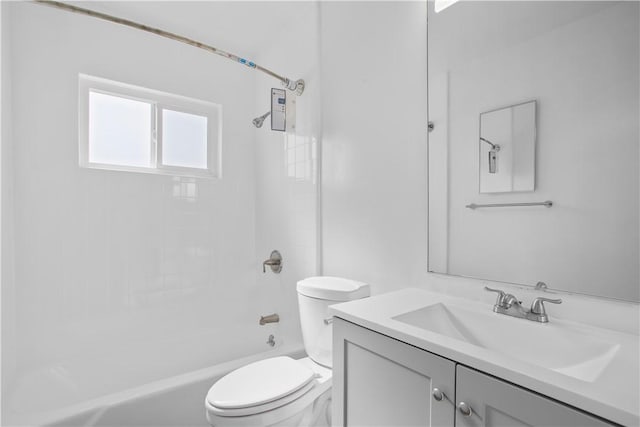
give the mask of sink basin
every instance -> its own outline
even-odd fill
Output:
[[[560,326],[552,319],[550,323],[543,324],[487,311],[486,313],[442,303],[438,303],[392,317],[394,320],[455,339],[529,363],[540,366],[583,381],[592,382],[596,380],[613,359],[621,345],[607,341],[603,336],[595,336],[590,329],[564,323]]]

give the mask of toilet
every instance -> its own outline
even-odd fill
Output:
[[[255,426],[331,426],[332,334],[331,317],[328,313],[328,306],[338,303],[364,298],[370,295],[369,284],[336,277],[312,277],[297,282],[297,288],[301,327],[307,357],[297,360],[284,356],[269,358],[244,366],[224,376],[211,387],[205,400],[207,421],[214,427]]]

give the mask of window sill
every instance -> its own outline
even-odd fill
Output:
[[[121,172],[140,173],[144,174],[183,177],[210,179],[219,179],[221,177],[208,170],[202,170],[186,168],[181,168],[177,167],[173,168],[152,168],[106,164],[90,163],[80,165],[80,169],[91,169],[116,172]]]

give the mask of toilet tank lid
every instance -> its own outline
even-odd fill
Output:
[[[370,286],[365,283],[343,278],[324,276],[317,276],[304,279],[297,282],[297,290],[299,294],[314,298],[323,299],[333,301],[347,301],[354,300],[370,296]]]

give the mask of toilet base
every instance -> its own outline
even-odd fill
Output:
[[[279,422],[264,427],[329,427],[331,424],[331,389],[327,390],[302,412]]]

